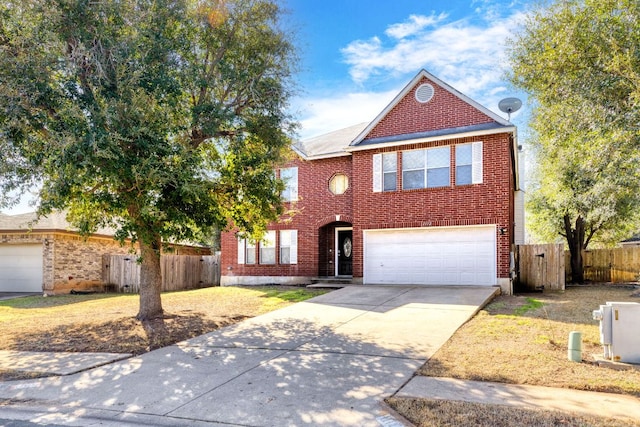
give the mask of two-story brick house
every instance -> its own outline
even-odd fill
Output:
[[[272,224],[263,241],[254,244],[231,233],[222,233],[222,284],[309,283],[313,277],[347,277],[362,284],[498,285],[509,293],[512,246],[523,239],[522,194],[519,190],[518,155],[515,126],[423,70],[393,100],[373,121],[299,142],[292,147],[297,157],[278,171],[281,177],[287,179],[288,187],[282,197],[299,212],[289,221]]]

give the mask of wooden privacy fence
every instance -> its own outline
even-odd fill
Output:
[[[215,286],[220,285],[220,255],[209,256],[189,255],[161,255],[162,291],[173,291]],[[135,293],[139,292],[140,276],[140,265],[137,261],[137,255],[103,255],[102,279],[104,283],[113,287],[118,291]]]
[[[626,247],[628,248],[598,249],[583,251],[584,279],[597,282],[610,282],[614,283],[627,282],[636,282],[640,277],[640,247]],[[566,259],[566,274],[569,279],[571,277],[570,254],[567,250],[565,255]]]
[[[540,245],[517,245],[515,253],[516,281],[515,288],[516,292],[529,292],[543,289],[550,290],[565,290],[565,258],[563,244],[542,244]]]

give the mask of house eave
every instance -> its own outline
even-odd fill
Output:
[[[77,231],[51,228],[49,229],[41,228],[43,229],[36,228],[32,229],[0,229],[0,233],[4,235],[32,235],[36,236],[47,235],[56,234],[54,235],[77,236],[91,238],[103,239],[110,240],[115,240],[113,235],[94,233],[84,236]]]
[[[340,157],[351,156],[350,152],[344,151],[334,152],[318,154],[314,155],[308,155],[303,152],[296,146],[292,146],[292,150],[300,157],[304,160],[309,161],[326,159]]]
[[[505,127],[470,131],[466,132],[461,132],[430,136],[413,138],[409,135],[407,139],[403,139],[395,141],[384,142],[378,143],[366,144],[366,140],[359,145],[346,147],[346,151],[350,152],[361,151],[415,144],[464,138],[482,137],[488,135],[507,133],[515,133],[517,127],[513,126],[507,126]]]

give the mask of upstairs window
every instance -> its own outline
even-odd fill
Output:
[[[280,178],[283,182],[284,180],[285,188],[282,193],[282,199],[286,202],[292,202],[298,200],[298,167],[291,167],[289,168],[284,168],[280,170]]]
[[[387,153],[383,154],[382,158],[383,170],[383,191],[396,191],[397,173],[397,156],[396,151],[392,153]]]
[[[396,184],[397,180],[397,152],[393,152],[389,153],[381,153],[373,155],[373,192],[390,191],[395,191],[397,188]]]
[[[340,195],[344,194],[347,190],[349,186],[349,181],[347,175],[341,173],[337,173],[330,179],[329,184],[329,189],[332,194],[336,195]]]
[[[450,148],[448,146],[422,150],[412,150],[403,152],[402,167],[403,189],[409,189],[430,188],[450,186]]]
[[[483,179],[483,175],[482,146],[482,142],[476,142],[476,143],[456,145],[456,152],[455,157],[456,165],[456,185],[465,185],[482,183]]]

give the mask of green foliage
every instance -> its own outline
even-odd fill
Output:
[[[511,82],[528,92],[534,107],[531,142],[535,153],[537,167],[527,207],[532,231],[544,240],[556,240],[559,235],[564,236],[571,247],[574,238],[579,240],[576,247],[586,248],[591,241],[609,245],[637,230],[640,181],[637,165],[640,158],[640,26],[640,4],[634,0],[562,0],[534,10],[529,14],[519,35],[510,42]],[[585,231],[579,232],[583,222]]]
[[[294,123],[285,112],[291,93],[291,76],[297,61],[290,35],[279,29],[280,10],[275,0],[125,0],[116,2],[83,0],[27,0],[0,4],[0,149],[4,154],[0,166],[0,207],[16,202],[13,195],[39,184],[39,214],[66,209],[71,223],[87,234],[104,225],[117,228],[117,238],[135,240],[158,256],[159,241],[203,241],[217,230],[233,225],[256,237],[283,212],[279,196],[283,186],[272,172],[284,155]],[[147,267],[143,258],[143,281]]]
[[[275,298],[283,301],[292,302],[301,302],[316,296],[323,294],[327,292],[326,290],[312,290],[304,288],[299,289],[282,291],[278,289],[270,289],[265,292],[265,297],[270,298]]]
[[[533,298],[526,297],[527,304],[517,307],[514,311],[515,316],[522,316],[528,312],[536,310],[543,307],[544,303],[540,301]]]
[[[252,233],[280,214],[279,191],[281,187],[271,172],[281,158],[293,124],[284,112],[290,93],[290,78],[295,58],[289,36],[278,29],[279,8],[269,0],[242,0],[225,2],[155,1],[95,2],[84,0],[30,0],[18,4],[4,3],[0,12],[4,19],[0,31],[0,103],[1,145],[10,155],[2,163],[3,190],[15,190],[38,181],[42,184],[40,212],[68,208],[72,222],[87,233],[102,225],[118,225],[120,238],[142,239],[148,229],[167,239],[200,239],[215,226],[224,228],[230,220]]]
[[[78,295],[73,295],[69,294],[50,296],[45,297],[41,295],[21,297],[0,301],[0,307],[5,307],[8,309],[22,310],[37,309],[62,306],[100,299],[118,297],[124,296],[121,294],[94,293],[96,294]]]

